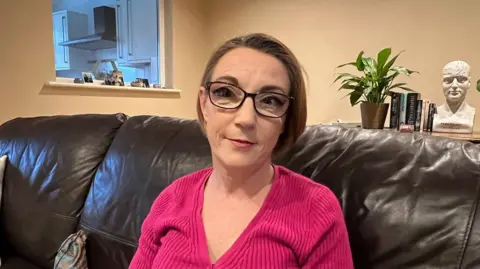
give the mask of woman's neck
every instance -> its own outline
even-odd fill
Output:
[[[215,189],[215,190],[223,192],[226,196],[245,197],[253,197],[272,183],[274,173],[274,169],[271,162],[264,162],[258,165],[255,165],[247,168],[243,167],[234,168],[225,166],[214,161],[213,166],[213,171],[207,183],[206,187]]]

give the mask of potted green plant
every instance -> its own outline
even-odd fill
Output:
[[[395,79],[401,75],[409,76],[414,73],[418,73],[417,71],[413,71],[403,67],[394,65],[401,52],[394,57],[390,59],[391,53],[391,48],[386,48],[377,53],[377,59],[365,56],[363,51],[360,52],[355,62],[348,63],[337,66],[336,69],[348,66],[353,66],[363,75],[359,76],[351,73],[337,73],[334,83],[342,79],[339,90],[346,90],[350,91],[345,97],[349,96],[351,107],[360,104],[362,127],[366,129],[383,129],[388,111],[389,104],[385,102],[386,98],[392,94],[392,90],[398,88],[408,91],[414,91],[407,87],[407,83],[394,83]]]

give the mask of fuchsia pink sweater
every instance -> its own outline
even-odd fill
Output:
[[[349,242],[341,208],[334,194],[326,187],[280,166],[275,166],[275,177],[268,195],[259,211],[244,231],[227,252],[214,265],[210,262],[201,214],[205,183],[213,169],[208,168],[183,177],[177,180],[164,190],[155,201],[143,224],[138,249],[130,265],[130,269],[195,269],[199,268],[236,269],[272,269],[295,268],[352,269],[353,265]]]

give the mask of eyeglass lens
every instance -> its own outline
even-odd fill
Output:
[[[210,99],[213,104],[221,108],[230,109],[238,108],[242,103],[245,98],[246,93],[241,89],[235,86],[219,82],[210,83],[209,93],[210,91]],[[282,94],[274,92],[261,92],[256,95],[254,99],[256,111],[260,114],[269,117],[282,117],[287,111],[289,104],[289,97]]]

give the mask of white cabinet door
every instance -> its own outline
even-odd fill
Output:
[[[56,70],[66,70],[70,68],[69,59],[69,48],[64,46],[59,45],[59,43],[63,42],[68,40],[68,34],[67,27],[68,23],[67,18],[67,12],[61,12],[53,14],[53,26],[54,40],[55,60]]]
[[[87,15],[69,11],[59,11],[52,14],[53,22],[53,36],[55,56],[55,60],[56,70],[77,70],[88,71],[89,66],[87,60],[90,52],[87,51],[60,45],[62,42],[88,35],[88,17]]]
[[[158,18],[157,14],[158,10],[157,4],[157,0],[127,0],[127,5],[129,14],[128,18],[129,18],[130,41],[128,51],[129,61],[150,61],[152,57],[156,56],[157,52],[157,48],[158,36],[157,32],[158,26]]]
[[[116,5],[116,16],[117,42],[117,60],[119,64],[126,64],[128,60],[128,47],[129,45],[128,40],[128,35],[127,26],[128,28],[127,19],[127,0],[117,0]]]
[[[132,65],[150,63],[152,58],[157,58],[158,50],[158,14],[157,0],[117,0],[117,60],[119,64]]]

